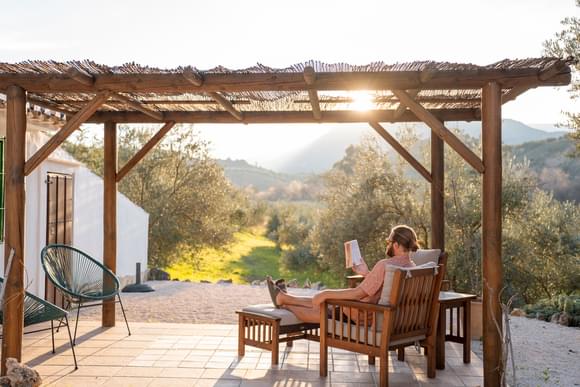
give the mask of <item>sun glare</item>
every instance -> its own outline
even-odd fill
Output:
[[[373,95],[367,91],[359,91],[350,93],[352,100],[350,105],[351,109],[359,111],[365,111],[373,109],[375,107]]]

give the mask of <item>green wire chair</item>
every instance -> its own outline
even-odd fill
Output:
[[[41,252],[41,262],[49,280],[61,291],[67,303],[66,309],[70,309],[73,304],[77,304],[77,317],[74,330],[73,345],[75,345],[80,309],[86,307],[101,306],[103,301],[117,298],[122,310],[129,336],[131,333],[119,292],[120,282],[116,275],[102,264],[82,251],[67,245],[59,244],[52,244],[43,248]]]
[[[78,369],[75,351],[68,321],[68,312],[49,302],[25,291],[24,304],[24,327],[44,322],[50,321],[52,327],[30,331],[26,331],[25,334],[51,330],[52,344],[52,353],[55,353],[54,328],[54,320],[60,320],[59,326],[64,325],[68,328],[67,329],[75,366],[75,369]],[[3,324],[3,310],[0,309],[0,324]],[[2,288],[4,280],[1,276],[0,279],[0,289]],[[64,324],[61,324],[64,319]]]

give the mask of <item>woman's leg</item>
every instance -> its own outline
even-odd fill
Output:
[[[320,323],[320,314],[319,307],[306,307],[294,305],[284,305],[283,308],[288,310],[292,312],[298,319],[304,322],[313,323]]]

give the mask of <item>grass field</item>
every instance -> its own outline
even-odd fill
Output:
[[[188,279],[195,282],[206,280],[213,282],[223,279],[231,279],[235,283],[242,284],[249,283],[255,280],[263,280],[267,274],[275,278],[298,279],[300,286],[307,279],[313,282],[322,281],[326,286],[335,287],[340,286],[340,281],[326,273],[321,273],[314,267],[307,267],[299,271],[286,269],[281,261],[281,251],[276,248],[275,243],[265,237],[261,228],[253,231],[237,232],[233,243],[223,249],[205,249],[196,255],[197,266],[185,259],[166,269],[172,278],[183,280]]]

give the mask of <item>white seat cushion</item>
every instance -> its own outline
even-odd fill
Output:
[[[299,324],[304,323],[296,317],[293,313],[285,309],[279,308],[281,309],[275,308],[273,304],[260,304],[256,305],[251,305],[246,307],[241,310],[247,313],[252,313],[264,316],[275,318],[280,318],[280,326],[285,326]]]
[[[439,257],[441,253],[441,249],[420,249],[410,253],[410,257],[417,266],[419,266],[429,262],[439,263]]]
[[[368,327],[367,340],[365,341],[365,337],[364,326],[359,326],[359,342],[361,342],[370,345],[380,345],[381,338],[382,322],[383,315],[379,314],[377,320],[376,338],[377,344],[374,343],[373,332],[372,327]],[[389,342],[390,347],[399,345],[400,344],[408,344],[423,340],[427,337],[423,335],[416,336]],[[343,322],[342,337],[348,337],[349,324],[351,331],[350,339],[356,342],[356,325]],[[335,327],[335,335],[341,335],[341,328],[340,321],[334,321]],[[328,334],[332,333],[332,326],[333,322],[332,319],[328,319]]]

